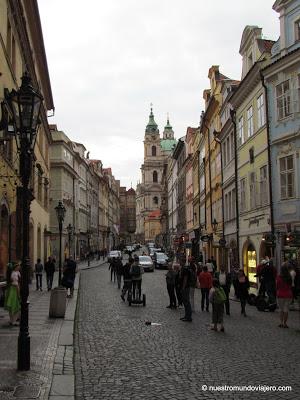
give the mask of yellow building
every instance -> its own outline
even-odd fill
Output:
[[[267,255],[272,256],[272,249],[267,247],[262,239],[265,232],[270,232],[272,224],[269,199],[268,180],[268,137],[265,108],[266,102],[265,92],[261,79],[261,69],[267,65],[273,41],[262,39],[262,29],[255,26],[246,26],[243,33],[240,48],[240,53],[243,59],[242,81],[230,100],[235,112],[235,118],[237,145],[237,163],[239,210],[239,226],[240,260],[252,286],[257,286],[256,267],[260,259]]]
[[[51,140],[47,119],[47,110],[54,109],[50,82],[37,1],[37,0],[12,2],[3,0],[0,5],[0,69],[1,73],[0,86],[0,102],[4,97],[4,89],[6,88],[10,91],[19,87],[21,83],[21,77],[25,71],[29,73],[33,86],[41,91],[44,99],[41,114],[41,123],[38,134],[35,150],[35,161],[32,175],[31,186],[32,192],[35,197],[31,206],[30,240],[30,259],[31,265],[38,256],[45,260],[48,250],[49,214],[48,206],[49,178],[49,147]],[[0,142],[1,149],[0,156],[0,205],[1,209],[0,226],[0,280],[5,276],[7,262],[20,257],[21,246],[20,219],[22,204],[18,198],[17,189],[20,185],[18,169],[19,158],[15,142],[12,137],[11,139]],[[2,123],[0,136],[6,136],[6,128],[1,114]]]
[[[223,224],[222,201],[222,191],[221,184],[222,180],[221,167],[221,156],[220,145],[215,139],[220,129],[220,111],[222,104],[222,97],[221,93],[222,87],[222,81],[230,79],[219,72],[219,66],[212,66],[209,70],[208,78],[210,79],[210,89],[205,90],[203,94],[205,102],[205,111],[202,115],[200,130],[205,139],[205,172],[204,176],[205,180],[205,201],[206,223],[205,239],[208,240],[202,245],[206,260],[213,257],[216,262],[218,267],[223,264],[224,256],[224,250],[220,245],[219,241],[223,238]]]

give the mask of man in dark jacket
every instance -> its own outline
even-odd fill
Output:
[[[133,258],[130,257],[128,261],[129,262],[125,264],[123,268],[123,287],[121,297],[124,302],[126,293],[128,293],[128,297],[129,296],[131,295],[132,281],[132,277],[130,273],[131,266],[133,262]]]
[[[185,313],[184,317],[179,319],[185,322],[192,322],[192,310],[190,300],[190,280],[191,282],[190,275],[190,270],[189,266],[183,266],[181,270],[181,288],[182,298],[183,306],[184,304]]]
[[[116,264],[115,269],[116,267],[116,272],[118,288],[119,290],[121,287],[121,280],[123,273],[123,264],[120,258],[118,257],[116,260]]]
[[[52,288],[53,280],[55,269],[55,264],[52,258],[50,257],[48,257],[48,261],[45,264],[45,268],[47,284],[48,291],[50,291]]]
[[[70,294],[66,297],[73,297],[74,287],[74,283],[76,275],[77,269],[77,265],[75,261],[73,259],[71,255],[70,254],[69,258],[66,263],[63,274],[63,282],[65,282],[65,287],[68,289],[70,289]]]

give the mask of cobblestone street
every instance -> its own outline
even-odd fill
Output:
[[[165,285],[164,271],[143,274],[143,289],[147,296],[147,307],[137,306],[129,307],[127,303],[122,302],[117,285],[109,281],[108,265],[82,272],[75,336],[76,399],[109,399],[221,399],[295,399],[300,397],[299,370],[299,313],[290,313],[289,329],[278,329],[278,313],[260,313],[253,307],[248,307],[248,318],[241,317],[239,303],[231,302],[231,316],[225,319],[225,334],[208,330],[211,314],[200,311],[200,290],[196,290],[196,309],[192,323],[184,323],[178,319],[183,315],[183,310],[171,310],[166,308],[168,301]],[[201,390],[202,385],[261,385],[292,386],[292,392],[275,392],[271,393],[255,392],[214,392]],[[146,320],[161,323],[161,326],[145,326]]]

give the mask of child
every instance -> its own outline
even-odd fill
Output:
[[[213,326],[211,328],[212,330],[217,331],[217,325],[220,324],[220,331],[222,332],[226,331],[224,329],[223,319],[224,313],[224,304],[226,300],[226,295],[224,291],[220,286],[218,279],[213,279],[212,285],[213,285],[209,293],[209,300],[212,305],[212,322]]]

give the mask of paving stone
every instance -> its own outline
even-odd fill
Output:
[[[81,271],[81,283],[77,317],[75,328],[75,351],[74,351],[76,398],[81,399],[103,400],[117,398],[121,400],[146,399],[238,399],[294,399],[300,396],[300,386],[298,380],[299,335],[296,331],[299,327],[299,314],[290,313],[289,329],[278,329],[278,313],[260,313],[253,307],[247,307],[248,318],[241,317],[239,304],[231,301],[231,317],[225,316],[225,333],[209,331],[211,313],[200,312],[200,290],[196,290],[195,298],[196,310],[191,324],[183,323],[179,319],[183,314],[183,309],[175,310],[166,309],[168,298],[165,283],[165,271],[157,271],[143,274],[143,290],[147,296],[147,307],[129,306],[120,299],[120,292],[115,284],[111,282],[106,265],[100,268]],[[270,393],[254,392],[213,392],[200,390],[202,385],[290,385],[294,388],[292,393],[274,392]],[[162,326],[146,326],[145,321],[159,322]]]

